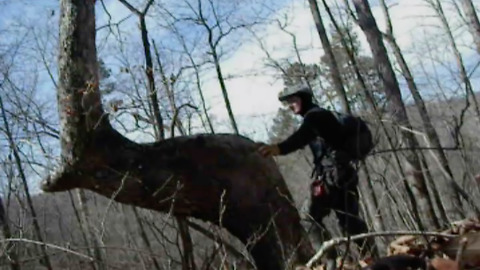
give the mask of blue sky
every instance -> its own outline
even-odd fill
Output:
[[[268,60],[259,43],[245,32],[240,32],[232,39],[226,40],[223,50],[229,52],[222,62],[222,67],[226,76],[231,77],[227,83],[234,113],[238,120],[241,131],[255,139],[264,139],[272,118],[280,105],[276,98],[283,85],[278,72],[267,67]],[[426,68],[428,74],[433,74],[434,67],[443,79],[443,83],[453,89],[457,86],[454,81],[456,74],[450,74],[450,70],[456,72],[456,66],[451,52],[436,19],[431,10],[420,0],[389,1],[392,6],[391,11],[396,37],[419,81],[423,88],[426,96],[436,93],[433,89],[423,78],[422,65]],[[46,27],[56,29],[58,24],[58,1],[48,0],[21,0],[0,2],[0,29],[9,29],[8,40],[16,40],[23,38],[16,29],[22,24],[32,28],[40,40],[40,45],[28,45],[25,51],[31,47],[55,48],[55,31],[45,34]],[[117,38],[122,38],[125,45],[123,52],[132,57],[130,64],[142,66],[144,63],[137,17],[131,15],[130,11],[116,0],[104,0],[105,5],[111,16],[111,22],[118,22],[127,18],[120,26],[121,36],[110,35],[106,28],[99,31],[97,40],[99,55],[119,78],[123,78],[119,71],[124,64],[121,60]],[[279,6],[280,1],[272,1],[276,8],[270,18],[286,19],[289,23],[288,31],[295,33],[302,60],[306,63],[317,63],[323,52],[312,20],[307,1],[282,1],[283,5]],[[264,27],[258,33],[262,38],[262,43],[276,61],[283,63],[296,60],[291,37],[280,30],[275,23]],[[221,131],[230,132],[227,115],[213,69],[203,71],[203,85],[209,108],[217,121]],[[150,37],[155,39],[162,50],[167,68],[175,69],[174,63],[184,60],[169,52],[180,47],[177,41],[164,29],[165,21],[159,21],[147,18]],[[478,56],[471,48],[471,37],[464,27],[454,27],[456,39],[470,69],[478,63]],[[54,104],[55,94],[48,73],[39,66],[35,66],[40,75],[38,81],[46,96]],[[237,7],[236,13],[237,19],[245,19],[253,14],[248,12],[254,8],[261,8],[254,3],[268,5],[268,2],[251,0]],[[109,17],[104,11],[100,1],[97,1],[97,28],[105,25]],[[201,39],[204,35],[199,28],[191,31],[187,28],[181,28],[182,32],[187,40]],[[384,28],[384,21],[378,6],[371,5],[380,28]],[[460,25],[460,21],[451,8],[445,7],[452,25]],[[434,58],[440,59],[441,63],[427,60],[426,40],[433,48],[432,53]],[[362,32],[357,28],[365,54],[369,54],[368,46]],[[55,50],[47,58],[55,77]],[[185,5],[175,4],[180,14],[185,14]],[[22,57],[26,63],[30,59],[41,60],[38,55]],[[145,1],[131,1],[135,6],[141,9]],[[181,1],[171,1],[166,3],[184,3]],[[31,41],[32,37],[28,34],[27,38]],[[406,91],[405,99],[409,97]],[[329,1],[333,3],[343,1]],[[477,77],[478,72],[473,75]]]

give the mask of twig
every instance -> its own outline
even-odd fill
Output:
[[[15,242],[22,242],[39,245],[44,246],[51,248],[60,250],[86,259],[90,261],[94,261],[94,258],[93,258],[89,256],[72,250],[67,248],[56,245],[38,241],[22,238],[6,238],[8,239],[0,240],[0,243]]]
[[[458,270],[463,270],[463,266],[462,257],[468,242],[468,238],[467,237],[463,237],[459,242],[460,245],[456,255],[456,262],[458,266]]]
[[[307,262],[306,266],[310,267],[324,255],[326,251],[339,244],[357,240],[370,237],[384,236],[401,235],[410,235],[433,236],[437,236],[441,237],[452,238],[457,237],[456,235],[443,233],[430,232],[412,231],[389,231],[385,232],[376,232],[360,234],[348,237],[335,238],[328,241],[324,241],[318,252]]]

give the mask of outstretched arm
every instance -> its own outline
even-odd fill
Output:
[[[300,128],[284,141],[278,144],[266,145],[262,145],[258,150],[262,155],[266,157],[270,156],[285,155],[297,150],[305,146],[316,137],[316,136],[307,119],[306,118],[304,122],[300,127]]]

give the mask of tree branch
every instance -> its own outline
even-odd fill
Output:
[[[412,235],[429,236],[433,236],[449,238],[454,238],[459,236],[451,234],[431,232],[411,231],[388,231],[386,232],[376,232],[360,234],[349,237],[334,238],[328,241],[323,242],[318,252],[307,262],[306,266],[311,267],[317,261],[322,258],[325,253],[330,249],[340,244],[358,240],[371,237],[384,236]]]

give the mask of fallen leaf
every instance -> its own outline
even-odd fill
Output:
[[[466,238],[467,242],[465,248],[460,259],[463,265],[467,265],[472,267],[476,267],[480,266],[480,232],[474,232],[470,232],[455,238],[444,244],[441,250],[448,256],[453,259],[456,258],[458,251],[462,245],[462,239]]]
[[[435,258],[430,261],[431,266],[436,270],[458,270],[459,268],[457,262],[454,261],[449,259],[437,258]]]

